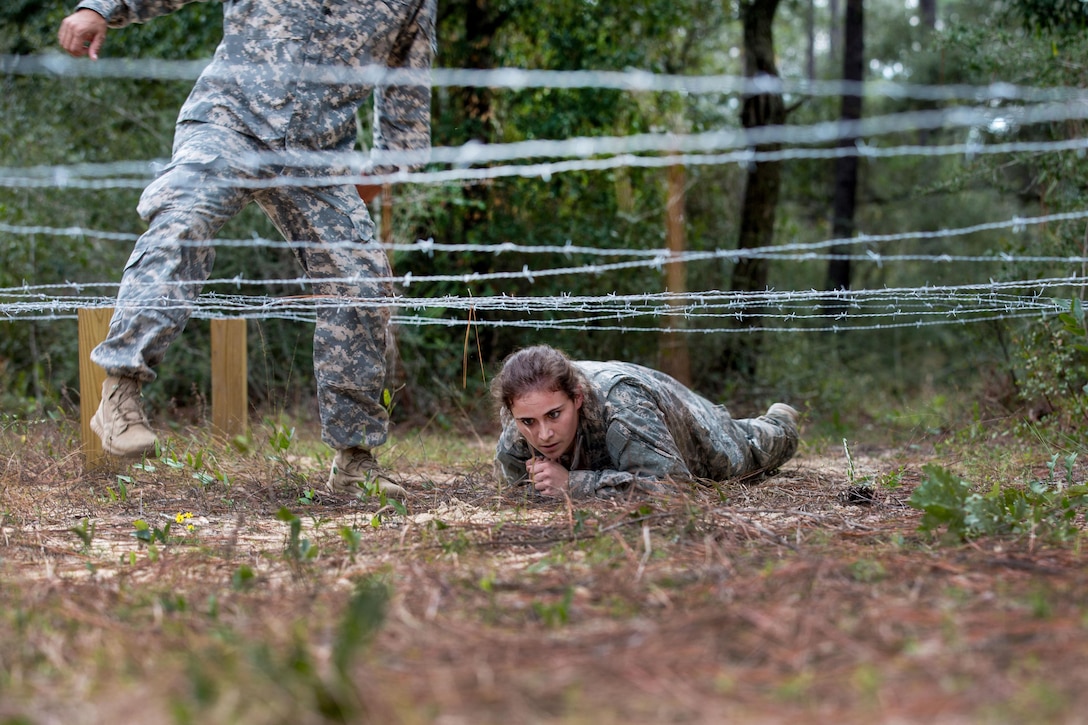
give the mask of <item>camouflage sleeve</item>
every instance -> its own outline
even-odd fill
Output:
[[[661,493],[669,490],[669,483],[690,482],[693,477],[681,455],[661,412],[653,401],[634,385],[622,385],[613,391],[625,400],[608,425],[605,443],[615,470],[578,470],[569,472],[572,497],[612,496],[633,488],[651,493]]]
[[[435,44],[436,0],[425,0],[412,24],[403,31],[402,42],[388,62],[390,67],[424,71],[418,75],[421,83],[411,84],[380,86],[375,89],[373,146],[376,151],[404,151],[429,149],[431,141],[431,92],[429,71],[432,66],[436,48]],[[373,171],[378,175],[396,171],[395,167],[383,164],[378,160]]]
[[[495,473],[502,484],[512,486],[527,483],[526,463],[530,456],[528,447],[513,426],[507,426],[503,431],[497,445],[495,461]]]
[[[119,28],[135,23],[142,23],[157,17],[171,13],[192,2],[205,2],[209,0],[84,0],[77,5],[76,9],[91,9],[106,19],[109,28]]]

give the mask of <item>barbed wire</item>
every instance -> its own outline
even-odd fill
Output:
[[[492,144],[470,143],[460,147],[439,147],[430,152],[374,150],[368,153],[348,152],[333,157],[323,153],[260,153],[246,159],[254,165],[289,166],[290,171],[272,177],[231,180],[232,186],[259,189],[281,186],[333,186],[362,183],[419,184],[472,184],[512,177],[549,179],[556,174],[606,171],[624,167],[656,169],[679,165],[696,167],[852,157],[875,159],[909,156],[932,157],[1084,152],[1088,147],[1088,138],[1049,141],[994,143],[969,142],[928,145],[875,146],[865,140],[883,134],[953,127],[973,129],[994,124],[995,116],[991,112],[971,113],[922,112],[870,119],[860,122],[768,127],[743,133],[732,129],[691,134],[665,134]],[[163,161],[134,161],[111,164],[88,164],[35,167],[0,167],[0,187],[77,189],[84,190],[141,189],[163,168]],[[1078,103],[1075,112],[1042,111],[1021,115],[1016,125],[1088,118],[1088,107]],[[376,174],[367,171],[377,165],[406,167],[437,160],[458,167],[453,169],[412,171],[405,168],[392,173]],[[577,156],[572,160],[476,167],[472,165],[505,159],[543,156]],[[855,140],[851,145],[828,148],[793,147],[776,150],[760,150],[756,147],[786,143],[825,144],[845,139]],[[744,147],[721,153],[709,153],[715,145]],[[618,150],[628,146],[638,151]],[[918,116],[913,122],[905,117]]]
[[[1017,234],[1023,233],[1028,227],[1088,219],[1088,209],[1031,216],[1015,216],[1009,219],[960,227],[881,234],[858,232],[854,237],[841,237],[811,242],[797,242],[742,249],[689,250],[678,252],[662,248],[644,249],[625,247],[585,247],[569,242],[563,245],[527,245],[508,242],[461,244],[440,243],[430,239],[407,243],[387,243],[380,245],[388,251],[415,252],[431,255],[437,252],[454,253],[474,253],[496,256],[509,253],[651,257],[654,265],[710,259],[779,258],[801,261],[830,258],[812,256],[816,250],[861,245],[878,245],[896,242],[947,239],[994,231],[1009,230]],[[78,226],[54,227],[39,225],[14,225],[0,222],[0,232],[26,236],[49,236],[95,239],[133,243],[141,236],[135,233],[101,231]],[[182,248],[210,246],[231,247],[264,247],[284,249],[350,248],[359,245],[355,240],[323,243],[275,240],[254,236],[246,239],[178,240],[175,245]],[[943,263],[957,261],[1022,263],[1033,262],[1084,263],[1084,256],[1022,255],[999,251],[989,255],[955,255],[944,253],[932,255],[899,255],[905,259]],[[882,255],[871,249],[860,255],[835,255],[834,258],[848,258],[879,263],[898,259],[895,255]]]
[[[687,134],[661,133],[439,147],[423,152],[375,151],[332,156],[320,153],[260,154],[253,162],[290,167],[291,173],[247,180],[241,184],[256,188],[285,185],[319,186],[349,183],[470,184],[511,176],[547,179],[561,173],[615,169],[734,164],[857,156],[862,158],[1035,153],[1085,153],[1088,139],[1041,142],[982,143],[1022,126],[1088,118],[1088,93],[1078,88],[1038,88],[999,83],[986,86],[924,86],[877,81],[858,83],[722,76],[668,76],[640,72],[435,69],[428,73],[370,67],[359,69],[298,69],[302,80],[333,83],[410,84],[453,87],[610,89],[633,92],[740,95],[767,93],[837,97],[848,93],[973,105],[874,116],[848,123],[838,121],[755,129],[727,128]],[[395,323],[403,325],[494,325],[544,329],[660,331],[662,321],[681,321],[676,332],[835,331],[922,327],[1059,314],[1070,306],[1055,293],[1083,291],[1084,277],[1074,276],[972,285],[875,290],[649,293],[638,295],[569,296],[454,295],[383,298],[235,295],[219,291],[201,294],[191,307],[194,318],[276,318],[312,322],[323,306],[396,306]],[[852,237],[756,248],[671,251],[663,249],[595,248],[571,245],[443,244],[428,240],[384,246],[387,250],[410,253],[549,254],[632,258],[620,261],[466,274],[420,274],[410,271],[367,283],[392,282],[404,292],[427,283],[473,284],[516,280],[532,285],[537,279],[571,275],[603,275],[637,269],[663,270],[668,264],[759,259],[802,262],[838,259],[886,264],[903,262],[1085,265],[1088,257],[1078,255],[881,253],[875,247],[892,242],[946,239],[995,230],[1025,231],[1029,226],[1086,219],[1088,210],[990,222],[959,228]],[[0,188],[140,189],[164,167],[161,160],[0,168]],[[207,62],[101,60],[94,64],[57,55],[0,57],[0,72],[10,75],[194,80]],[[65,282],[0,288],[0,320],[57,320],[73,318],[79,309],[115,306],[103,293],[120,285],[104,282]],[[137,234],[71,227],[0,224],[0,233],[135,242]],[[967,132],[967,141],[959,143],[881,146],[873,141],[887,135],[938,129]],[[199,282],[199,287],[235,289],[272,285],[311,289],[312,279],[249,279],[237,277]],[[256,238],[182,241],[178,246],[308,247],[313,245]],[[378,177],[367,173],[375,164],[404,167],[400,172]],[[350,285],[361,280],[338,278],[321,282]],[[861,252],[843,254],[841,247],[865,246]],[[431,167],[421,171],[406,170],[422,163]],[[1029,294],[1002,294],[1009,290],[1029,290]],[[654,327],[637,322],[653,318]],[[471,313],[469,323],[457,313]]]
[[[1077,87],[1039,87],[1000,82],[983,85],[956,84],[942,85],[913,84],[887,80],[848,81],[760,76],[659,74],[637,69],[619,71],[593,70],[564,71],[511,68],[485,69],[433,68],[427,71],[370,65],[353,68],[335,68],[298,64],[290,68],[290,77],[309,83],[368,85],[428,85],[432,87],[484,87],[517,91],[537,88],[614,90],[628,92],[662,92],[692,95],[718,94],[751,95],[775,93],[830,97],[849,95],[878,95],[904,100],[943,101],[963,100],[978,103],[1010,101],[1042,102],[1088,99],[1087,90]],[[185,60],[102,58],[94,62],[72,58],[59,52],[34,55],[0,55],[0,73],[11,75],[153,80],[195,80],[206,71],[210,60]],[[290,67],[279,63],[276,68]]]
[[[197,319],[278,319],[314,323],[320,310],[348,306],[364,308],[393,307],[395,325],[513,327],[536,329],[662,331],[664,322],[679,321],[682,325],[668,324],[670,333],[725,333],[826,331],[839,332],[937,326],[1057,315],[1070,309],[1072,297],[1088,286],[1087,277],[1075,276],[948,286],[854,290],[733,292],[709,291],[628,295],[515,297],[510,295],[413,297],[343,297],[324,295],[300,295],[281,297],[204,294],[191,304],[163,298],[160,309],[186,309]],[[0,304],[0,315],[7,318],[39,321],[73,319],[81,309],[117,307],[113,298],[89,295],[50,297],[28,290],[20,295],[24,301]],[[633,322],[645,318],[656,320],[653,326]],[[1068,299],[1047,295],[1065,289]],[[418,315],[419,310],[437,310],[437,315]],[[1010,294],[1017,290],[1028,290],[1029,294]]]

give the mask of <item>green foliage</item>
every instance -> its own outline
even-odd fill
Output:
[[[378,480],[369,480],[359,484],[360,489],[365,496],[375,499],[378,504],[378,510],[371,516],[370,525],[374,528],[379,528],[391,514],[407,515],[407,508],[402,501],[392,498],[382,489],[381,484]]]
[[[1009,0],[1012,12],[1020,17],[1027,27],[1039,31],[1046,31],[1067,34],[1074,34],[1088,29],[1088,5],[1082,0]]]
[[[135,537],[140,541],[144,543],[151,544],[157,542],[164,544],[169,543],[169,536],[171,525],[169,521],[162,527],[154,527],[142,519],[138,519],[133,522],[135,530]]]
[[[966,503],[971,491],[971,485],[940,466],[928,465],[922,469],[926,476],[912,494],[908,502],[911,506],[924,512],[920,527],[929,532],[946,525],[953,534],[965,535]]]
[[[96,522],[85,517],[81,519],[78,525],[69,527],[68,531],[75,535],[81,544],[81,549],[86,552],[90,550],[94,538],[96,527]]]
[[[922,531],[933,532],[943,528],[954,538],[964,540],[987,536],[1028,535],[1044,539],[1066,540],[1076,535],[1080,528],[1074,519],[1088,506],[1088,485],[1072,481],[1075,454],[1065,458],[1066,475],[1064,480],[1056,477],[1055,470],[1058,459],[1057,453],[1049,464],[1050,475],[1046,481],[1033,481],[1022,487],[1002,487],[996,483],[986,494],[974,492],[971,484],[940,466],[931,463],[923,468],[925,476],[908,501],[909,505],[924,512],[920,525]]]
[[[288,524],[288,533],[285,554],[288,560],[297,563],[317,558],[320,549],[308,539],[301,537],[302,519],[285,507],[281,507],[276,515],[276,519]]]
[[[378,577],[372,576],[359,580],[356,584],[339,626],[332,653],[332,662],[338,674],[346,680],[350,677],[350,666],[360,650],[380,628],[384,621],[386,608],[390,595],[389,587]]]
[[[1013,370],[1019,397],[1033,414],[1032,426],[1042,424],[1065,433],[1083,442],[1088,420],[1088,329],[1085,324],[1085,313],[1083,303],[1075,297],[1070,303],[1069,310],[1054,318],[1042,320],[1017,333],[1013,339],[1017,344]]]
[[[250,590],[255,583],[256,575],[252,568],[246,564],[241,564],[233,573],[231,579],[231,585],[233,590],[238,592]]]
[[[533,601],[532,606],[533,612],[546,627],[557,628],[570,622],[570,608],[573,598],[573,587],[567,587],[561,599],[553,602]]]
[[[871,487],[873,483],[872,477],[867,475],[863,476],[857,472],[847,439],[844,438],[842,442],[847,463],[847,479],[850,486]]]

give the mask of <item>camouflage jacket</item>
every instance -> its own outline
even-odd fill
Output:
[[[177,120],[206,122],[224,126],[267,143],[271,149],[291,151],[350,151],[356,142],[356,110],[372,91],[372,86],[335,77],[337,73],[376,64],[393,68],[429,70],[434,56],[436,0],[235,0],[224,3],[224,34],[213,59],[197,81]],[[426,149],[430,143],[430,85],[406,84],[379,87],[375,93],[375,123],[374,148],[392,151]],[[77,9],[91,9],[103,16],[112,29],[139,23],[173,12],[193,0],[82,0]],[[373,169],[378,174],[394,170],[389,166]]]
[[[574,452],[561,462],[569,471],[572,497],[613,495],[634,488],[649,492],[662,492],[670,488],[661,482],[722,481],[778,466],[790,458],[797,449],[798,436],[796,427],[765,419],[734,420],[724,406],[715,405],[666,374],[626,362],[575,362],[586,379],[586,391]],[[507,484],[527,484],[525,462],[534,454],[508,414],[504,412],[504,427],[496,450],[496,474]]]

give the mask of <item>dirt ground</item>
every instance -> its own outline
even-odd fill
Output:
[[[805,449],[776,475],[758,484],[691,490],[668,499],[554,502],[495,487],[484,445],[468,441],[461,461],[436,463],[424,455],[426,440],[402,446],[392,463],[412,495],[406,511],[318,492],[328,461],[262,450],[227,454],[213,444],[181,443],[150,466],[86,469],[69,434],[51,429],[14,442],[7,430],[0,472],[0,723],[235,722],[542,723],[750,723],[1074,723],[1088,720],[1088,592],[1079,540],[1056,546],[1028,538],[948,543],[918,531],[920,513],[906,503],[932,453],[920,449],[856,451],[851,471],[842,452]],[[877,485],[871,499],[851,486],[863,477]]]

